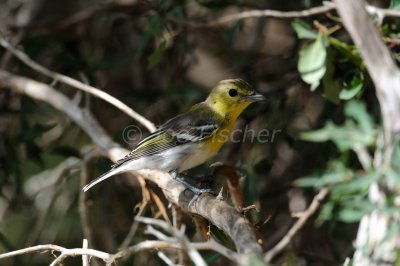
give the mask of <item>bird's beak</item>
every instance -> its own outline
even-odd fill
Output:
[[[264,96],[261,94],[257,92],[254,92],[254,93],[245,97],[245,99],[252,102],[261,101],[266,99],[265,96]]]

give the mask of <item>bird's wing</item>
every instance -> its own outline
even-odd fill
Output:
[[[213,113],[213,112],[206,107],[199,106],[199,107],[181,115],[175,117],[169,120],[156,131],[139,143],[136,148],[123,158],[117,161],[111,168],[116,168],[131,160],[135,160],[145,156],[150,156],[180,145],[190,142],[198,142],[203,140],[212,136],[212,135],[220,125],[220,121]]]

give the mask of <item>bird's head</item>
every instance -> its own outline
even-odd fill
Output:
[[[209,95],[206,101],[209,105],[213,107],[216,111],[223,114],[232,114],[237,117],[246,107],[252,103],[258,101],[266,99],[264,96],[254,90],[248,83],[241,79],[227,79],[219,82],[213,89]]]

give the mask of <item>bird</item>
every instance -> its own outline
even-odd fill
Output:
[[[159,126],[157,130],[138,143],[132,151],[112,165],[110,170],[92,181],[83,188],[84,193],[97,184],[117,174],[144,169],[154,169],[169,172],[174,179],[192,191],[196,196],[206,192],[213,192],[209,189],[200,189],[186,182],[181,173],[202,164],[218,152],[221,147],[229,138],[239,116],[250,104],[265,99],[263,95],[255,91],[250,84],[241,79],[227,79],[219,82],[211,91],[205,101],[195,104],[186,112],[176,116]]]

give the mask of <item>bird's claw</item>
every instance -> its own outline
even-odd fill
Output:
[[[202,188],[198,188],[192,185],[187,182],[181,177],[179,175],[176,171],[171,171],[170,173],[174,180],[180,183],[187,189],[193,192],[194,194],[193,198],[190,201],[188,205],[189,208],[193,207],[194,203],[201,194],[205,193],[209,193],[215,195],[217,194],[213,191],[214,190],[208,188],[204,189]]]
[[[213,195],[216,195],[215,191],[214,191],[211,189],[202,189],[193,187],[191,188],[187,188],[194,193],[194,195],[192,199],[190,201],[188,205],[189,208],[193,207],[195,202],[201,194],[205,193],[209,193]]]

